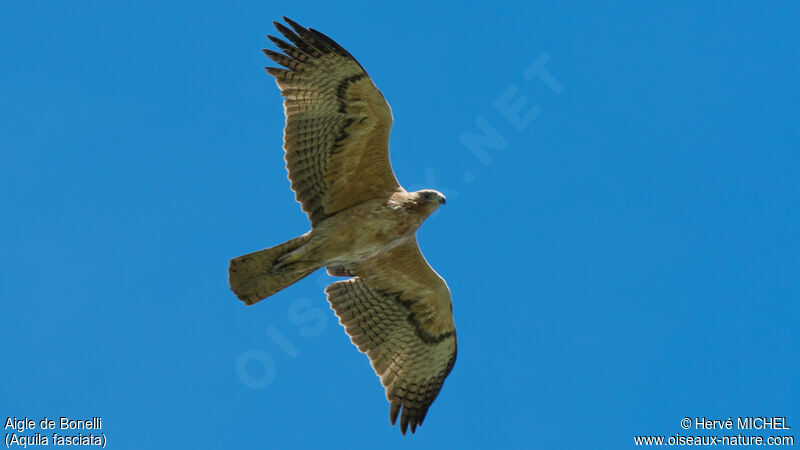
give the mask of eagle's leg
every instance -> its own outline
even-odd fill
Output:
[[[330,276],[343,277],[350,277],[355,276],[351,271],[344,266],[339,265],[337,266],[327,266],[327,272]]]
[[[313,231],[308,234],[309,240],[301,246],[287,253],[276,259],[275,263],[271,270],[272,274],[295,271],[295,267],[313,265],[317,267],[324,265],[323,261],[320,256],[324,256],[324,252],[320,252],[325,248],[325,239],[315,238]]]

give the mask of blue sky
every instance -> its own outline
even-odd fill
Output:
[[[334,2],[7,2],[0,6],[0,295],[2,303],[0,416],[102,417],[110,449],[316,448],[486,448],[613,449],[633,447],[634,434],[692,435],[678,425],[682,417],[786,416],[793,430],[800,428],[800,187],[800,87],[800,5],[788,2],[616,2],[405,3],[388,6]],[[309,225],[288,187],[281,152],[283,113],[277,88],[262,68],[270,62],[260,53],[281,14],[329,34],[359,59],[392,106],[395,119],[390,150],[397,177],[408,188],[433,187],[448,195],[448,202],[418,233],[425,256],[450,285],[459,340],[458,362],[418,434],[404,437],[388,424],[388,404],[365,356],[356,351],[330,311],[322,291],[329,278],[319,272],[255,307],[245,307],[227,290],[227,262],[232,257],[279,243],[306,231]],[[464,145],[462,135],[491,134],[482,156]],[[538,61],[552,78],[525,72]]]

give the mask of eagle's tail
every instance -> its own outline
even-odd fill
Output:
[[[247,305],[251,305],[281,290],[305,277],[320,267],[320,266],[312,262],[296,259],[296,254],[290,253],[306,244],[310,239],[310,232],[277,246],[238,257],[231,260],[229,267],[229,282],[231,289],[240,300],[244,301]]]

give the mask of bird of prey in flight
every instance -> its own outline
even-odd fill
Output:
[[[316,30],[303,27],[284,16],[285,24],[273,23],[288,42],[270,35],[269,39],[284,53],[264,49],[264,53],[283,68],[265,68],[275,78],[284,100],[286,122],[284,132],[285,159],[291,187],[311,223],[311,231],[282,244],[230,260],[229,283],[235,295],[249,306],[270,296],[324,266],[331,276],[349,278],[326,287],[328,301],[354,344],[367,355],[387,394],[392,426],[400,415],[400,429],[403,434],[420,426],[454,364],[457,350],[450,292],[444,280],[429,265],[420,251],[415,234],[425,219],[445,203],[445,196],[434,190],[407,191],[398,183],[389,161],[388,142],[393,119],[389,105],[358,61],[336,42]]]

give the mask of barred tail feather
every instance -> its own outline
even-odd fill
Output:
[[[320,267],[308,261],[299,261],[289,262],[283,257],[302,246],[310,240],[310,232],[277,246],[238,257],[231,260],[229,267],[229,282],[231,289],[240,300],[250,305],[270,296],[305,277]]]

